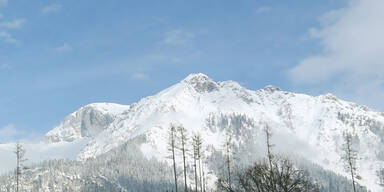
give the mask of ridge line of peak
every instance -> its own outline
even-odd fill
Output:
[[[262,89],[264,90],[272,92],[278,91],[282,91],[283,90],[279,87],[271,85],[267,85]]]
[[[188,82],[193,81],[198,79],[199,80],[208,80],[213,81],[212,79],[205,74],[201,73],[192,73],[190,74],[185,78],[181,81],[186,82]]]

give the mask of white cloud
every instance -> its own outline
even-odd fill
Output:
[[[319,38],[324,48],[321,53],[305,58],[296,66],[289,71],[289,75],[292,81],[298,84],[317,85],[327,85],[344,97],[370,105],[371,107],[384,106],[380,100],[384,94],[384,27],[383,23],[384,13],[384,1],[380,0],[350,0],[346,8],[330,11],[323,16],[320,21],[323,26],[319,29],[310,29],[311,38]]]
[[[131,79],[136,80],[148,80],[149,78],[150,77],[146,74],[142,73],[134,73],[131,75]]]
[[[50,5],[42,8],[41,12],[45,14],[50,13],[57,12],[61,10],[62,6],[63,5],[57,4],[52,4],[54,5]]]
[[[256,13],[265,13],[270,11],[271,9],[271,7],[267,6],[261,6],[263,7],[259,7],[256,9]]]
[[[12,35],[11,36],[8,32],[4,31],[0,31],[0,41],[1,41],[12,44],[18,44],[19,42],[19,41],[13,38]]]
[[[8,30],[13,29],[20,29],[23,25],[25,22],[25,20],[23,19],[16,19],[12,21],[4,21],[0,22],[0,43],[1,41],[3,42],[10,43],[8,44],[20,45],[20,41],[16,40],[8,31]],[[0,8],[6,6],[8,2],[7,0],[0,0]],[[0,19],[3,19],[4,16],[0,13]]]
[[[193,39],[195,36],[193,33],[185,31],[177,29],[179,30],[174,30],[170,31],[165,34],[165,38],[163,39],[162,43],[169,45],[186,45],[190,43]]]
[[[0,23],[0,28],[14,29],[18,29],[22,27],[22,26],[25,22],[25,20],[21,19],[15,19],[17,20],[9,21],[5,21]]]
[[[67,52],[72,50],[73,49],[72,46],[66,43],[64,43],[64,44],[55,48],[56,51],[61,52]]]

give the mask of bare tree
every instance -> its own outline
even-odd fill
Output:
[[[271,177],[269,183],[270,181],[270,186],[273,188],[269,190],[277,191],[275,190],[278,190],[274,186],[273,184],[275,183],[274,179],[273,164],[273,159],[274,157],[272,153],[272,149],[274,146],[271,142],[272,133],[270,127],[266,124],[265,123],[264,133],[265,131],[266,139],[267,151],[267,155],[269,166],[270,175]]]
[[[226,138],[224,142],[225,158],[225,163],[227,171],[228,176],[227,177],[227,181],[230,186],[232,182],[231,179],[231,161],[233,153],[233,151],[232,135],[229,133],[227,133]]]
[[[356,192],[355,181],[356,178],[358,178],[357,169],[357,165],[358,155],[356,150],[354,149],[353,148],[353,139],[352,134],[348,132],[344,132],[343,134],[344,142],[342,150],[343,150],[344,154],[342,155],[342,159],[344,162],[345,168],[350,174],[352,180],[353,188],[354,192]]]
[[[219,179],[218,184],[218,188],[223,191],[230,192],[298,192],[316,192],[320,189],[312,182],[310,178],[306,172],[295,168],[291,162],[286,158],[275,158],[272,162],[272,166],[273,177],[269,168],[270,165],[268,160],[257,162],[252,166],[240,172],[237,176],[237,185],[233,187],[223,180]],[[270,181],[272,177],[274,182],[272,184]]]
[[[193,155],[194,165],[195,181],[195,191],[198,191],[198,186],[202,186],[199,183],[200,180],[201,182],[201,176],[199,180],[199,178],[197,168],[198,170],[198,165],[197,165],[199,161],[199,154],[201,147],[201,138],[199,134],[194,134],[192,137]],[[200,188],[201,190],[201,187]]]
[[[177,177],[176,162],[175,158],[176,140],[176,130],[175,126],[171,124],[169,129],[168,132],[168,151],[170,152],[170,156],[168,158],[172,159],[173,163],[174,180],[175,184],[175,191],[178,192]]]
[[[183,159],[183,163],[184,181],[184,185],[185,189],[183,190],[186,192],[188,191],[187,180],[187,174],[186,157],[187,149],[186,147],[188,140],[187,130],[182,126],[179,126],[178,128],[180,143],[181,144],[180,149],[182,152]]]
[[[23,169],[25,169],[24,163],[27,159],[24,157],[26,152],[23,146],[18,142],[17,142],[15,146],[15,150],[14,152],[16,155],[16,174],[15,172],[16,178],[16,192],[19,192],[20,179],[22,174]]]
[[[195,190],[198,191],[197,188],[198,184],[200,188],[200,191],[203,191],[203,181],[201,180],[205,179],[202,177],[202,165],[201,167],[203,154],[202,147],[203,141],[201,135],[199,134],[195,134],[192,138],[192,142],[194,158],[195,174]],[[197,173],[197,169],[199,170],[199,176]],[[198,167],[197,168],[197,163],[198,163]]]

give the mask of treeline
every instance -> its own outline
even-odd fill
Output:
[[[271,143],[272,132],[267,124],[264,129],[265,137],[265,144],[267,153],[267,157],[256,161],[250,166],[245,166],[238,165],[231,171],[235,173],[234,179],[231,180],[231,172],[229,168],[227,170],[227,174],[221,174],[217,182],[217,188],[219,191],[230,192],[331,192],[347,192],[352,191],[367,192],[366,188],[359,185],[352,180],[352,182],[349,180],[330,171],[326,171],[316,164],[311,163],[304,159],[298,157],[296,161],[291,161],[288,157],[274,154],[272,149],[275,145]],[[342,159],[345,159],[346,169],[351,171],[351,177],[354,178],[357,174],[357,169],[355,164],[357,159],[356,154],[353,150],[351,144],[351,137],[345,134],[344,154]],[[229,162],[227,159],[225,163]]]
[[[72,160],[50,160],[28,166],[28,169],[24,170],[19,179],[19,192],[49,192],[53,191],[64,192],[94,192],[98,191],[121,192],[137,192],[168,191],[172,190],[173,182],[171,171],[171,167],[165,162],[159,162],[154,159],[147,159],[141,152],[139,147],[141,143],[145,142],[145,136],[140,136],[113,150],[96,158],[83,162]],[[0,192],[16,192],[16,180],[14,171],[0,176]]]
[[[185,192],[226,191],[235,192],[248,191],[253,192],[317,191],[321,192],[368,191],[356,183],[332,172],[325,170],[319,166],[299,158],[294,159],[274,153],[275,144],[271,142],[272,132],[267,125],[263,128],[264,144],[267,154],[265,158],[252,148],[255,143],[250,129],[244,129],[243,125],[254,126],[251,120],[235,114],[210,119],[208,128],[223,133],[228,133],[224,137],[220,148],[208,145],[199,132],[193,132],[180,125],[170,125],[167,129],[168,162],[160,162],[154,158],[149,159],[143,155],[140,149],[141,144],[148,142],[145,135],[139,136],[112,150],[107,153],[83,162],[71,160],[51,160],[29,166],[26,170],[21,166],[16,171],[0,176],[0,191],[13,192],[17,190],[22,191],[108,191],[112,192],[125,191],[152,191]],[[349,137],[345,134],[344,156],[346,160],[346,170],[352,170],[353,176],[350,178],[359,179],[356,165],[358,158],[354,159],[357,155],[353,148],[353,137]],[[384,170],[378,172],[384,182]],[[247,138],[240,142],[236,140],[240,138]],[[218,130],[213,126],[225,127]],[[21,157],[20,162],[25,161]]]

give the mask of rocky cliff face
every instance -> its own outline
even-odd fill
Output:
[[[106,128],[113,122],[116,115],[121,114],[125,110],[129,109],[129,106],[120,105],[111,103],[94,103],[81,108],[77,111],[67,116],[64,120],[59,126],[48,132],[45,136],[45,140],[48,142],[56,142],[65,141],[70,142],[80,138],[89,137],[91,138],[96,136]]]

